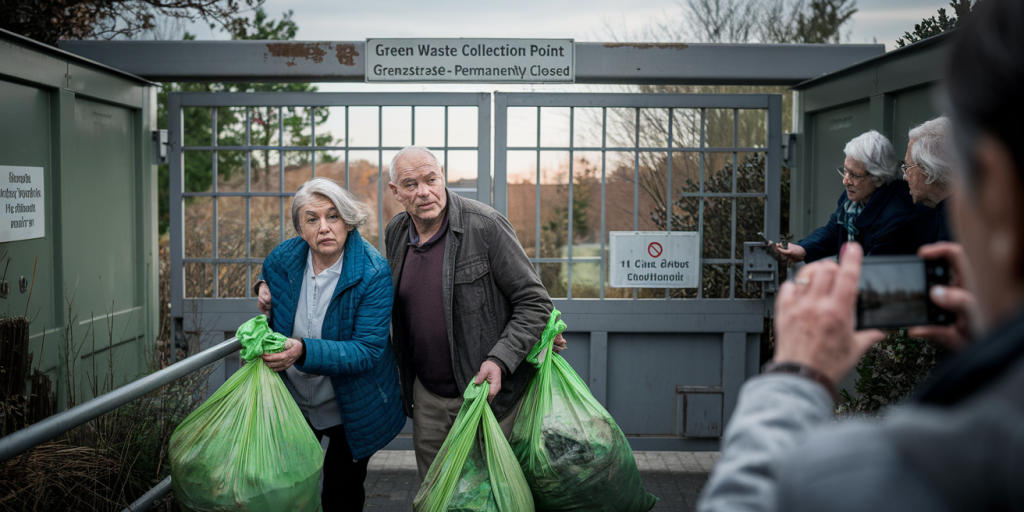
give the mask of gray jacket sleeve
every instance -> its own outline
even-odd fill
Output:
[[[722,441],[722,453],[702,493],[698,506],[699,512],[736,511],[771,511],[775,509],[780,464],[788,452],[818,426],[827,423],[833,415],[832,401],[828,392],[817,382],[795,375],[771,374],[753,378],[742,386],[738,401]]]

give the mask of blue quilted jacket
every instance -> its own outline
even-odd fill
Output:
[[[402,406],[396,362],[389,340],[393,295],[391,271],[385,259],[353,229],[348,235],[343,256],[343,268],[321,329],[322,339],[303,338],[306,349],[304,363],[295,367],[303,372],[331,377],[349,445],[354,458],[361,459],[370,456],[394,439],[406,422]],[[291,336],[309,249],[305,241],[297,236],[278,245],[265,260],[262,269],[262,277],[269,285],[273,300],[270,325],[274,331]]]

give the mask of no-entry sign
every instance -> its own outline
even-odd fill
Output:
[[[698,286],[699,278],[699,258],[700,240],[698,232],[610,232],[610,286],[622,288],[694,288]]]

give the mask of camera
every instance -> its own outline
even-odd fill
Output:
[[[932,286],[949,284],[951,278],[948,263],[944,260],[925,260],[913,255],[903,256],[870,256],[863,259],[856,310],[857,329],[878,328],[895,328],[929,324],[938,325],[951,324],[955,319],[955,315],[935,305],[930,298],[929,291]]]

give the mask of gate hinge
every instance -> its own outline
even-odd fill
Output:
[[[168,136],[168,130],[164,129],[161,129],[152,131],[152,148],[151,152],[152,156],[152,165],[163,165],[169,163],[168,154],[169,141]]]

